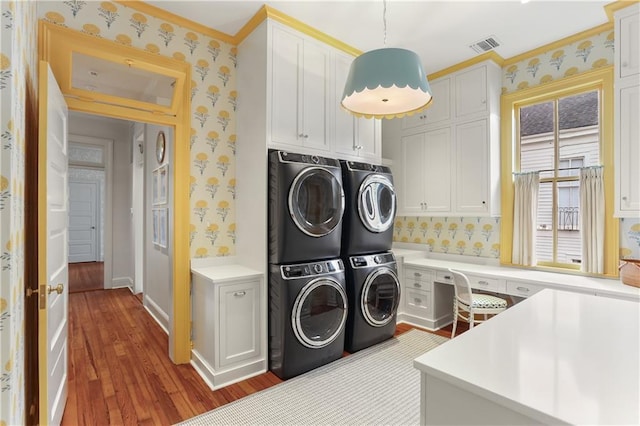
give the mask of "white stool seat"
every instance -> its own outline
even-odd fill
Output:
[[[504,299],[495,296],[482,294],[472,294],[472,308],[487,309],[507,309],[507,301]]]

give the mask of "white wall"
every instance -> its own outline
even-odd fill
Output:
[[[132,233],[130,216],[131,208],[131,144],[130,125],[128,121],[109,119],[86,114],[72,113],[69,118],[69,133],[72,134],[113,140],[112,175],[112,205],[105,214],[111,213],[112,221],[112,245],[111,254],[112,264],[111,273],[112,279],[111,283],[105,283],[105,288],[133,285],[133,272]],[[109,256],[105,252],[105,257]]]

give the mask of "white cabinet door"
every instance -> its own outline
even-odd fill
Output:
[[[302,79],[303,90],[302,103],[303,112],[302,113],[303,145],[319,150],[330,151],[330,146],[327,131],[327,125],[330,113],[328,100],[333,98],[329,93],[329,73],[330,53],[327,47],[321,45],[305,39],[303,45],[303,56]]]
[[[639,74],[640,72],[640,15],[636,13],[629,16],[622,17],[620,20],[620,40],[619,47],[620,63],[619,74],[621,78]]]
[[[487,169],[489,165],[487,122],[486,118],[456,126],[456,154],[455,158],[456,170],[456,212],[461,213],[487,213],[490,200],[488,188],[489,177]]]
[[[487,112],[488,104],[487,81],[487,69],[485,64],[480,66],[471,68],[460,73],[455,76],[455,101],[456,117],[460,118],[472,114]]]
[[[358,156],[362,161],[366,161],[377,164],[381,163],[382,156],[381,135],[381,120],[377,119],[355,118],[356,130],[356,143]]]
[[[425,184],[423,172],[425,165],[423,164],[425,145],[424,141],[426,136],[422,133],[414,135],[406,136],[402,138],[402,165],[403,163],[401,182],[401,188],[399,188],[399,205],[400,203],[399,215],[403,214],[422,213],[424,210],[425,192]]]
[[[400,214],[420,214],[430,212],[447,212],[451,210],[451,132],[449,127],[408,136],[402,137],[403,166],[400,193]]]
[[[426,115],[425,124],[428,125],[437,124],[451,119],[451,101],[450,78],[442,78],[429,83],[432,91],[433,100],[431,106],[425,110],[423,114]]]
[[[451,159],[451,131],[449,127],[444,128],[430,131],[425,133],[425,145],[423,165],[423,177],[425,184],[425,201],[424,211],[429,212],[451,212],[451,181],[453,165]]]
[[[260,299],[260,280],[250,281],[218,285],[219,335],[217,344],[218,354],[216,368],[221,368],[260,356],[260,322],[261,318]]]
[[[427,110],[419,112],[409,116],[405,116],[402,120],[402,128],[403,132],[412,130],[419,129],[426,124],[427,113],[424,111],[429,111]]]
[[[619,208],[621,216],[636,215],[640,214],[640,168],[639,164],[640,154],[640,126],[638,117],[640,117],[640,87],[636,85],[620,90],[618,107],[619,119],[619,139],[618,168],[617,172],[619,187]]]
[[[330,150],[329,139],[327,132],[327,121],[329,117],[329,79],[329,50],[323,46],[304,39],[296,34],[278,27],[273,27],[272,70],[271,143],[307,147],[325,151]]]
[[[355,117],[343,109],[340,105],[342,95],[353,57],[346,54],[336,54],[334,57],[334,73],[333,77],[334,89],[334,94],[336,102],[334,109],[334,134],[333,147],[335,152],[340,156],[344,158],[349,158],[357,156],[357,151]]]

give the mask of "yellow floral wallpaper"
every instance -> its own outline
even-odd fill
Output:
[[[640,259],[640,219],[625,218],[620,220],[620,257],[630,259]]]
[[[503,93],[508,93],[535,86],[600,67],[613,64],[614,33],[612,29],[598,34],[569,44],[560,48],[550,50],[534,57],[530,57],[519,62],[507,65],[503,69]]]
[[[24,239],[25,235],[24,200],[26,125],[27,118],[26,93],[36,91],[37,81],[33,80],[37,70],[37,51],[36,6],[34,2],[6,1],[0,3],[0,196],[0,425],[23,424],[25,420],[24,357]]]
[[[398,216],[394,224],[394,241],[409,243],[424,244],[430,252],[454,254],[490,258],[499,258],[500,252],[500,218],[484,217],[434,217]]]
[[[189,141],[191,152],[191,175],[190,179],[191,227],[190,237],[191,257],[229,256],[235,253],[235,154],[236,134],[235,112],[237,103],[237,93],[235,89],[235,76],[237,47],[229,44],[137,11],[121,4],[107,1],[70,1],[39,2],[38,11],[39,18],[85,33],[190,63],[192,67],[191,96],[191,136]]]

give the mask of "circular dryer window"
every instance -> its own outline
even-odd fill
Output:
[[[400,285],[396,275],[390,268],[381,268],[370,274],[367,278],[363,287],[361,302],[361,310],[366,321],[372,326],[377,327],[381,327],[387,324],[393,319],[399,304],[400,294]]]
[[[322,237],[332,232],[341,221],[344,210],[344,194],[340,179],[325,169],[320,167],[309,167],[296,176],[289,191],[288,204],[290,214],[297,227],[306,234],[313,237]]]
[[[360,218],[363,224],[369,231],[379,233],[386,231],[392,226],[396,211],[396,198],[394,189],[391,180],[384,176],[372,174],[366,177],[359,188],[358,203],[358,210]]]
[[[293,330],[300,343],[309,348],[322,348],[333,342],[343,330],[347,315],[347,297],[344,288],[334,280],[323,278],[319,278],[309,282],[298,295],[295,301],[291,317]]]

